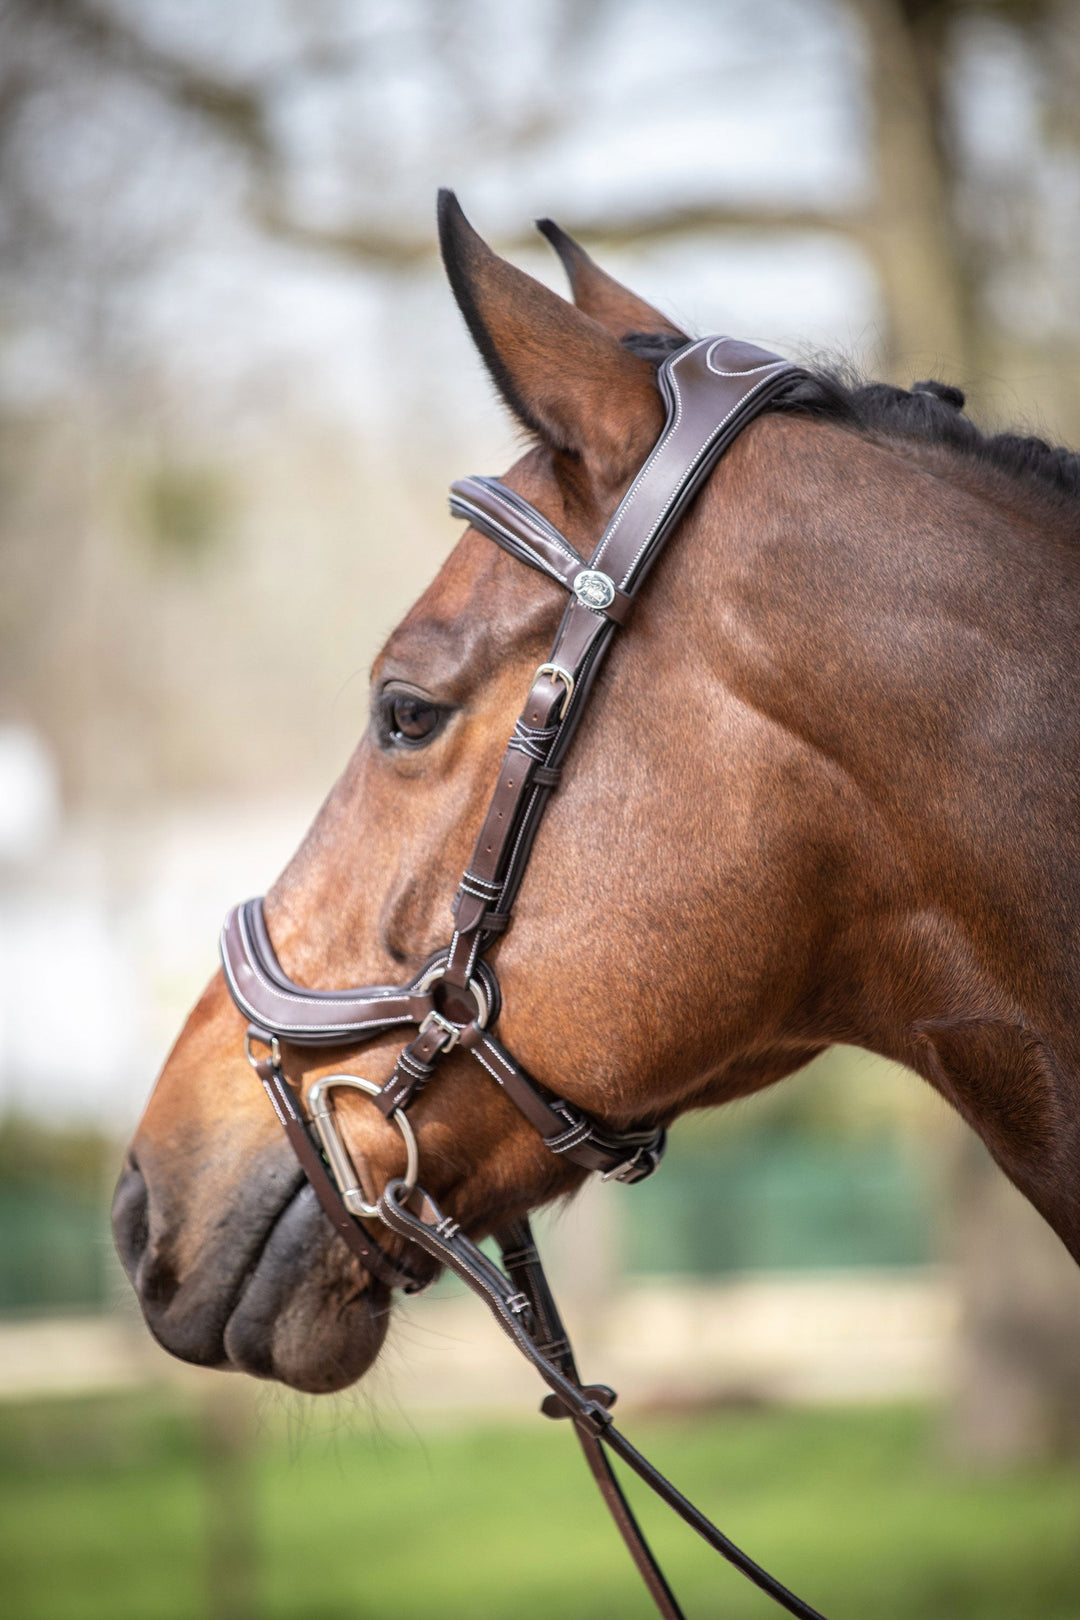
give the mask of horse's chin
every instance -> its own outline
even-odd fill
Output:
[[[139,1168],[130,1161],[118,1185],[112,1216],[117,1245],[152,1335],[172,1356],[200,1366],[241,1371],[310,1393],[330,1393],[352,1384],[368,1370],[382,1347],[390,1311],[390,1291],[361,1273],[330,1228],[307,1181],[296,1186],[296,1170],[278,1182],[276,1195],[269,1176],[262,1179],[261,1190],[266,1201],[255,1220],[251,1218],[257,1197],[245,1201],[245,1217],[224,1218],[197,1266],[178,1277],[167,1240],[149,1241],[149,1190]]]
[[[342,1263],[339,1240],[326,1234],[326,1220],[309,1185],[304,1185],[279,1218],[257,1263],[243,1285],[226,1322],[221,1340],[228,1366],[308,1393],[328,1393],[348,1387],[369,1369],[382,1347],[390,1314],[390,1290],[366,1278],[359,1288],[351,1262]]]

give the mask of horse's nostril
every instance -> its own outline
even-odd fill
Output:
[[[134,1282],[137,1268],[147,1246],[149,1235],[149,1220],[148,1215],[149,1197],[146,1182],[133,1157],[129,1157],[118,1181],[112,1205],[112,1223],[115,1243],[127,1275]]]

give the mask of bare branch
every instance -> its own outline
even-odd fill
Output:
[[[248,158],[253,184],[251,207],[254,219],[269,236],[353,264],[407,268],[427,263],[435,253],[434,235],[410,235],[358,224],[324,225],[304,220],[286,203],[283,182],[284,159],[275,141],[269,107],[273,86],[242,85],[221,78],[147,42],[141,34],[96,0],[13,0],[27,18],[52,23],[86,52],[151,86],[178,107],[193,114]],[[709,230],[742,230],[769,233],[819,231],[851,235],[862,233],[858,217],[816,210],[739,203],[706,205],[565,222],[571,233],[609,247]],[[556,124],[561,113],[553,106],[533,111],[530,122],[509,133],[529,141]],[[605,13],[605,5],[597,0],[576,17],[572,5],[562,23],[587,32]],[[536,245],[530,232],[500,240],[504,250],[513,251]]]
[[[573,237],[609,248],[712,230],[733,230],[768,233],[826,232],[860,239],[865,225],[861,216],[804,209],[773,208],[768,206],[710,204],[639,215],[560,221]],[[304,222],[266,203],[257,210],[258,223],[270,234],[304,248],[351,262],[405,268],[420,265],[436,255],[434,236],[403,236],[375,229],[325,227]],[[503,252],[529,251],[538,241],[532,231],[493,237],[494,244]]]

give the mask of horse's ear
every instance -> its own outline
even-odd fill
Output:
[[[545,218],[536,221],[537,228],[545,236],[559,256],[568,277],[575,305],[621,339],[633,334],[661,334],[689,342],[687,336],[671,321],[600,268],[579,244],[553,221]]]
[[[471,227],[452,192],[440,190],[438,212],[441,249],[451,287],[474,340],[499,391],[520,422],[554,450],[580,461],[597,486],[618,485],[635,471],[661,432],[663,414],[653,366],[623,347],[605,327],[493,252]]]

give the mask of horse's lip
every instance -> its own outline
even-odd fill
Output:
[[[300,1166],[272,1153],[251,1168],[253,1178],[211,1228],[209,1242],[192,1265],[179,1270],[168,1222],[159,1205],[155,1222],[150,1184],[132,1156],[114,1203],[118,1245],[140,1301],[148,1329],[161,1347],[178,1359],[198,1366],[239,1370],[316,1394],[344,1387],[366,1372],[381,1346],[389,1313],[391,1291],[362,1272],[337,1237]]]
[[[137,1259],[121,1251],[122,1258],[140,1302],[145,1322],[154,1339],[175,1358],[196,1365],[221,1368],[229,1365],[224,1343],[226,1328],[265,1255],[276,1228],[309,1183],[297,1165],[284,1187],[282,1197],[267,1208],[256,1232],[248,1233],[245,1253],[228,1266],[229,1250],[205,1257],[196,1270],[179,1281],[163,1281],[162,1272],[169,1276],[168,1248],[160,1252],[149,1242]],[[226,1268],[227,1284],[221,1291],[207,1288],[207,1276]]]
[[[310,1184],[304,1184],[281,1212],[235,1296],[221,1336],[228,1365],[255,1376],[275,1379],[312,1394],[343,1388],[367,1371],[382,1345],[390,1310],[391,1290],[367,1275],[359,1286],[353,1262],[342,1268],[343,1253]]]
[[[220,1332],[220,1346],[223,1359],[227,1361],[225,1342],[229,1326],[255,1279],[261,1266],[266,1259],[274,1233],[309,1185],[307,1178],[301,1175],[299,1182],[267,1223],[262,1239],[253,1255],[238,1276],[230,1298]]]

